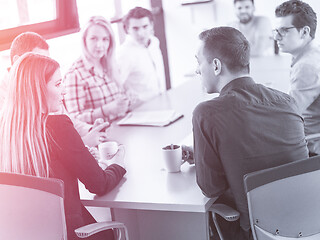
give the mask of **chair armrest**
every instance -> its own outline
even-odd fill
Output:
[[[305,137],[307,141],[318,139],[320,139],[320,133],[314,133],[316,134],[312,134],[308,135]]]
[[[76,235],[80,238],[86,238],[92,235],[102,231],[112,229],[116,229],[120,230],[123,229],[125,234],[125,239],[128,239],[128,235],[126,226],[122,223],[114,221],[108,221],[104,222],[100,222],[87,225],[84,226],[76,229],[75,230]],[[116,239],[120,239],[121,233],[120,236]]]
[[[224,204],[214,203],[209,209],[212,213],[217,214],[224,218],[225,220],[230,221],[235,221],[239,219],[240,215],[240,213],[234,209]]]

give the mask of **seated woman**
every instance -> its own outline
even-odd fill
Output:
[[[46,40],[40,35],[34,32],[24,32],[17,36],[12,42],[10,49],[10,59],[12,64],[22,55],[27,52],[32,52],[48,56],[50,55],[49,50],[49,46]],[[70,116],[70,118],[85,144],[91,147],[95,147],[101,142],[107,140],[107,134],[101,130],[110,124],[104,121],[100,118],[95,120],[93,125],[86,123]],[[9,70],[0,82],[0,102],[3,102],[3,98],[5,95],[7,83],[9,80]],[[61,113],[68,113],[63,106]]]
[[[109,122],[121,116],[125,115],[129,107],[129,100],[117,82],[117,77],[119,76],[118,69],[115,65],[115,59],[114,55],[115,45],[114,35],[109,22],[102,17],[93,16],[89,21],[83,30],[82,41],[82,48],[83,52],[81,57],[75,62],[66,74],[64,78],[66,89],[65,103],[68,112],[75,117],[83,121],[92,124],[96,118],[103,118]]]
[[[96,221],[93,218],[80,202],[78,183],[78,178],[90,192],[102,195],[111,190],[119,183],[126,171],[123,167],[123,150],[116,158],[116,163],[109,166],[105,169],[100,168],[96,161],[86,148],[71,121],[66,115],[54,115],[53,113],[60,110],[65,91],[62,82],[59,64],[51,58],[33,53],[26,53],[17,60],[10,71],[10,78],[4,104],[0,111],[0,128],[3,132],[0,136],[0,171],[19,173],[44,177],[57,178],[63,180],[65,188],[65,211],[68,235],[68,239],[77,239],[73,229]],[[106,238],[96,235],[94,239],[113,239],[113,232],[108,232]]]

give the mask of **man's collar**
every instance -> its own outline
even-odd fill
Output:
[[[315,42],[313,38],[310,42],[309,42],[299,50],[299,53],[294,57],[292,57],[292,59],[291,68],[305,53],[306,52],[316,43],[313,42]]]
[[[149,39],[149,44],[150,45],[146,46],[136,41],[131,35],[127,35],[126,37],[126,41],[133,45],[138,46],[145,48],[146,48],[150,47],[154,40],[154,36],[151,35]]]
[[[247,85],[251,85],[255,83],[253,79],[251,77],[247,76],[246,77],[242,77],[234,79],[224,86],[221,91],[220,94],[221,95],[225,94],[234,89],[239,88],[243,88],[243,86]]]

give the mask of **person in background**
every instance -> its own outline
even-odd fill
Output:
[[[266,55],[272,53],[273,49],[274,42],[272,38],[272,29],[271,24],[268,18],[263,16],[254,16],[255,9],[254,0],[234,0],[234,6],[235,12],[239,20],[240,21],[235,21],[229,24],[228,25],[237,29],[242,32],[249,42],[251,50],[251,56],[261,56]]]
[[[49,46],[45,39],[43,37],[36,33],[32,32],[26,32],[17,36],[13,41],[10,48],[10,57],[11,65],[13,64],[15,60],[17,60],[19,56],[20,56],[26,52],[33,52],[49,56]],[[8,68],[8,70],[5,75],[1,80],[0,85],[1,92],[0,97],[0,101],[3,102],[5,95],[5,94],[7,88],[10,68]]]
[[[217,202],[224,203],[237,209],[240,213],[240,221],[234,222],[226,222],[223,218],[218,219],[226,239],[252,239],[246,196],[244,189],[243,176],[248,173],[281,165],[290,162],[304,159],[308,157],[308,151],[304,133],[303,119],[294,99],[285,93],[255,83],[249,74],[250,54],[250,44],[240,31],[230,27],[218,27],[203,32],[199,35],[200,41],[196,56],[198,63],[197,74],[201,75],[201,81],[208,93],[221,93],[218,97],[201,103],[194,109],[192,122],[193,126],[194,146],[194,154],[197,182],[203,193],[209,198],[218,197]]]
[[[148,10],[140,7],[135,8],[130,10],[127,15],[123,19],[123,23],[124,29],[127,34],[124,42],[120,47],[117,55],[121,73],[121,82],[124,86],[127,92],[136,99],[137,103],[145,101],[157,95],[166,91],[164,67],[162,54],[159,45],[159,40],[154,36],[153,19],[152,13]]]
[[[124,156],[123,148],[118,154],[114,162],[105,169],[100,168],[93,156],[88,151],[67,115],[53,115],[60,110],[65,92],[62,82],[59,64],[47,56],[28,52],[18,58],[10,71],[10,81],[8,81],[8,95],[5,99],[4,105],[0,110],[0,128],[3,132],[0,136],[0,171],[18,173],[40,177],[55,178],[63,180],[65,189],[65,211],[68,235],[68,239],[77,239],[73,229],[95,222],[93,218],[81,203],[79,195],[78,179],[84,184],[89,191],[101,195],[113,189],[119,182],[126,172],[123,164]],[[93,239],[114,239],[111,231],[90,238]]]
[[[277,27],[274,31],[274,37],[281,51],[292,55],[292,60],[290,74],[290,89],[289,93],[296,101],[304,119],[305,123],[305,132],[306,136],[320,132],[320,64],[320,46],[316,43],[315,36],[317,25],[317,17],[315,11],[306,3],[301,1],[294,0],[284,2],[276,8],[275,13],[277,20]],[[309,141],[308,144],[310,155],[320,154],[320,139]]]
[[[98,16],[92,16],[84,28],[82,36],[82,56],[76,61],[73,64],[64,77],[64,82],[66,86],[66,91],[65,102],[67,110],[70,115],[82,121],[92,124],[96,119],[101,118],[107,121],[112,121],[117,118],[124,116],[129,109],[129,101],[126,94],[118,83],[119,74],[114,55],[115,47],[114,35],[110,24],[105,18]]]
[[[32,52],[48,56],[50,55],[49,50],[49,46],[45,39],[40,35],[34,32],[24,32],[16,37],[13,41],[10,48],[10,59],[12,64],[22,55],[27,52]],[[100,130],[104,128],[110,124],[108,122],[104,123],[103,119],[98,119],[93,125],[85,123],[76,119],[71,117],[72,122],[86,145],[90,147],[93,147],[97,145],[102,141],[106,140],[107,136],[105,132],[100,132]],[[8,73],[2,80],[0,84],[0,89],[3,89],[3,93],[0,94],[0,98],[1,102],[3,102],[6,92],[7,85],[9,80],[9,70]],[[61,112],[67,114],[67,113],[63,106]]]

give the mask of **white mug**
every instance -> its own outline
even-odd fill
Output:
[[[182,151],[181,146],[172,144],[162,148],[163,155],[164,159],[165,169],[166,167],[167,172],[180,172],[180,170],[182,162]]]
[[[119,144],[117,142],[113,141],[107,141],[109,142],[104,142],[99,144],[98,148],[99,148],[100,159],[103,160],[108,160],[112,159],[117,152],[118,152],[119,148]]]

